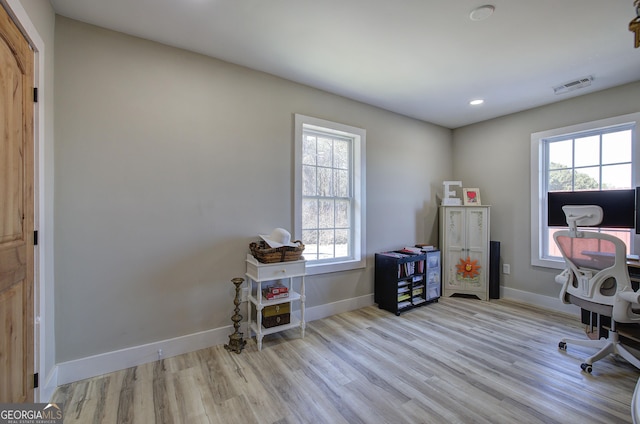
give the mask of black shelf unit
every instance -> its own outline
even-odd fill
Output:
[[[440,250],[433,250],[418,254],[413,254],[401,251],[384,252],[375,254],[375,277],[374,300],[381,309],[385,309],[398,315],[402,312],[436,301],[441,295],[441,281]]]

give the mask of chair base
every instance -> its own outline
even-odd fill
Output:
[[[618,355],[640,370],[640,359],[631,353],[625,346],[620,343],[618,333],[613,331],[609,331],[609,337],[598,340],[571,339],[563,338],[559,343],[559,349],[566,350],[567,344],[572,345],[594,348],[599,349],[595,354],[585,360],[581,365],[582,370],[591,374],[593,363],[611,354]]]

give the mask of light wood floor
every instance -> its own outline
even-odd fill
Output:
[[[445,298],[436,303],[396,316],[373,306],[308,323],[306,336],[302,340],[298,329],[265,337],[262,352],[251,339],[241,354],[230,353],[218,346],[59,387],[52,400],[64,403],[65,423],[329,423],[577,423],[631,423],[630,402],[640,372],[622,360],[610,357],[595,363],[592,375],[582,373],[580,363],[592,351],[572,349],[562,353],[557,347],[560,338],[565,336],[586,337],[578,319],[501,300],[487,302],[461,298]]]

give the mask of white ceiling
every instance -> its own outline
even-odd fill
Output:
[[[471,21],[470,11],[490,0],[50,0],[57,13],[81,21],[210,56],[258,70],[412,117],[450,128],[454,128],[623,84],[640,80],[640,49],[635,49],[628,23],[637,16],[631,0],[494,0],[495,13],[484,21]],[[590,75],[594,77],[592,86],[561,95],[555,95],[552,87]],[[468,101],[483,97],[484,105],[471,107]]]

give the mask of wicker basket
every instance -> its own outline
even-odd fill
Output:
[[[293,241],[293,243],[298,243],[299,247],[291,247],[285,246],[277,248],[272,248],[264,241],[250,243],[250,250],[253,256],[261,263],[271,263],[293,261],[299,260],[305,248],[301,241]]]

